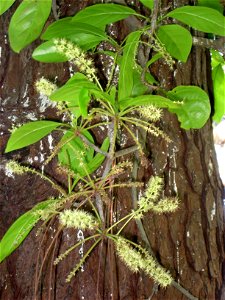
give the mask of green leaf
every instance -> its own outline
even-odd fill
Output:
[[[214,111],[213,120],[217,122],[218,123],[220,122],[222,118],[225,113],[225,73],[223,67],[223,65],[219,64],[213,69],[212,74],[213,83],[214,99]]]
[[[171,112],[175,113],[181,123],[181,127],[185,129],[196,129],[201,128],[205,124],[208,119],[210,115],[210,104],[208,95],[200,88],[195,86],[179,86],[166,94],[170,99],[161,96],[155,95],[144,95],[133,98],[128,98],[123,100],[119,102],[120,108],[123,111],[132,106],[143,106],[152,104],[160,108],[167,108]]]
[[[79,106],[79,99],[80,91],[84,88],[92,92],[95,90],[97,91],[99,90],[100,91],[96,85],[88,80],[86,76],[82,74],[78,73],[76,73],[66,84],[57,90],[52,94],[51,93],[50,99],[54,101],[67,101],[71,103],[75,106]]]
[[[80,107],[78,106],[74,106],[72,103],[68,102],[67,101],[67,106],[70,111],[77,120],[81,115]]]
[[[129,7],[116,4],[95,4],[97,5],[90,6],[82,10],[76,14],[73,18],[73,22],[80,22],[88,24],[94,24],[94,26],[99,28],[104,29],[105,25],[113,23],[118,21],[124,19],[133,14],[135,15],[136,13],[133,9],[129,8]]]
[[[25,47],[35,40],[39,36],[46,21],[50,13],[52,1],[50,0],[42,1],[44,0],[38,0],[34,1],[28,0],[24,0],[19,6],[14,14],[11,19],[9,27],[9,38],[11,46],[14,51],[18,53]]]
[[[164,56],[160,53],[155,54],[147,63],[146,66],[148,67],[152,64]]]
[[[73,170],[75,173],[79,173],[82,176],[86,175],[85,170],[86,169],[87,171],[87,165],[93,158],[94,152],[93,148],[89,147],[87,147],[79,137],[75,136],[73,132],[68,131],[63,137],[61,140],[63,142],[71,138],[72,136],[72,140],[65,144],[61,149],[58,155],[59,162]],[[91,143],[95,143],[94,142],[93,138],[90,133],[87,130],[82,132],[82,133]]]
[[[5,153],[15,150],[19,149],[32,144],[38,141],[45,136],[58,127],[64,125],[61,123],[50,121],[35,121],[23,125],[15,130],[11,135],[8,141]]]
[[[143,95],[148,89],[144,83],[142,82],[141,75],[141,68],[139,69],[137,65],[137,69],[134,69],[133,72],[133,85],[131,93],[131,97],[135,97],[141,95]],[[144,74],[148,76],[149,73]]]
[[[129,34],[126,41],[126,44],[123,49],[123,54],[120,66],[120,70],[118,88],[118,97],[119,101],[130,96],[131,96],[134,84],[133,77],[134,70],[136,66],[135,58],[140,37],[142,33],[141,31],[136,31]]]
[[[35,49],[32,55],[32,58],[38,61],[47,63],[58,62],[64,62],[68,60],[66,56],[62,54],[61,54],[57,51],[53,41],[51,40],[43,43]]]
[[[177,106],[177,104],[170,100],[164,97],[156,95],[143,95],[132,98],[128,98],[124,99],[121,101],[119,103],[120,108],[122,111],[132,106],[138,106],[151,105],[151,104],[161,108],[167,108],[172,107],[176,108]]]
[[[151,10],[153,10],[154,6],[154,0],[140,0],[141,3],[145,6]]]
[[[145,76],[145,81],[152,85],[154,84],[158,84],[158,83],[154,77],[151,73],[146,73]]]
[[[90,93],[97,98],[105,101],[111,103],[114,107],[115,102],[115,98],[114,98],[106,92],[102,91],[98,89],[92,89],[91,88]]]
[[[188,30],[183,27],[182,26],[173,24],[174,25],[168,25],[160,26],[157,32],[157,35],[160,40],[165,46],[167,50],[171,55],[173,57],[183,62],[186,62],[191,50],[192,44],[192,36]]]
[[[78,100],[81,114],[83,117],[87,117],[88,113],[88,106],[90,99],[89,93],[88,89],[84,88],[83,87],[80,91]]]
[[[219,1],[221,0],[198,0],[198,1],[197,5],[199,6],[203,6],[212,8],[217,10],[221,13],[223,13],[223,6],[221,2]]]
[[[102,163],[105,159],[105,156],[103,154],[97,153],[94,157],[88,164],[88,168],[89,174],[91,174],[100,167]],[[103,151],[107,152],[109,147],[110,141],[109,143],[109,138],[107,137],[104,141],[100,149]]]
[[[91,48],[99,43],[104,40],[107,40],[108,38],[104,31],[92,25],[84,23],[78,22],[71,22],[72,18],[68,17],[61,20],[56,21],[49,26],[41,37],[44,40],[49,40],[57,38],[65,38],[70,40],[81,47],[86,50]]]
[[[1,15],[11,7],[16,0],[0,0],[0,15]]]
[[[169,108],[169,111],[176,113],[180,122],[181,122],[181,127],[187,130],[192,128],[194,129],[198,129],[204,126],[210,115],[211,108],[209,98],[206,92],[200,88],[196,86],[178,86],[171,91],[167,93],[167,96],[181,106],[173,108],[174,107]]]
[[[225,59],[224,61],[223,56],[217,51],[212,49],[210,50],[211,56],[211,63],[212,69],[213,69],[220,64],[224,65],[225,63]]]
[[[35,212],[39,210],[43,210],[56,201],[57,200],[48,200],[38,204],[30,210],[18,218],[10,227],[3,237],[0,243],[0,263],[16,249],[23,241],[35,225],[40,218],[40,214],[35,214]]]
[[[190,6],[183,6],[181,7],[176,9],[167,14],[168,15],[165,16],[174,18],[200,31],[202,31],[207,33],[211,33],[222,36],[225,36],[225,17],[220,13],[218,11],[211,8],[206,7]]]
[[[109,94],[100,90],[97,85],[89,81],[86,76],[80,73],[77,73],[67,81],[67,83],[52,94],[51,93],[50,99],[54,101],[65,101],[69,102],[72,106],[79,106],[79,101],[80,91],[83,89],[87,89],[89,92],[89,94],[93,95],[97,98],[107,101],[113,104],[113,100],[115,100],[111,98]]]

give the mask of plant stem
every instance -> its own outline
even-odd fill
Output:
[[[119,230],[116,235],[119,235],[120,233],[128,224],[133,218],[134,216],[132,212],[130,216],[130,217],[123,225]]]
[[[116,226],[120,223],[124,221],[129,218],[130,221],[131,215],[133,218],[133,214],[131,213],[127,215],[118,221],[116,222],[111,226],[107,229],[107,233],[110,231]]]
[[[132,146],[118,151],[116,152],[115,153],[115,158],[116,158],[129,154],[138,150],[138,146],[136,145]]]
[[[173,286],[178,290],[189,299],[192,300],[198,300],[198,298],[193,296],[193,295],[179,284],[175,281],[172,281],[172,286]]]
[[[71,278],[74,276],[77,271],[82,265],[85,261],[88,256],[101,240],[103,238],[99,238],[88,250],[84,256],[80,259],[80,261],[67,277],[66,282],[70,282]],[[84,240],[80,241],[83,242],[83,241]]]
[[[59,255],[56,259],[54,263],[56,265],[67,256],[69,255],[69,253],[75,249],[80,245],[86,242],[87,241],[97,237],[101,235],[99,234],[95,234],[97,235],[93,235],[84,239],[83,239],[71,247],[63,253]]]
[[[36,170],[30,169],[30,172],[39,176],[43,179],[51,184],[53,188],[59,191],[63,196],[67,196],[67,192],[60,186],[57,184],[47,176],[43,174]]]
[[[80,138],[86,145],[91,147],[97,152],[102,154],[107,157],[108,156],[108,152],[106,152],[102,150],[98,147],[89,141],[85,136],[80,133],[77,133],[77,134]]]

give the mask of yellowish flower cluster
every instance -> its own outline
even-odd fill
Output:
[[[13,173],[19,175],[21,175],[27,172],[30,172],[31,171],[28,167],[22,166],[20,164],[13,160],[11,160],[5,164],[7,165],[5,166],[7,170],[9,170]]]
[[[160,120],[162,114],[162,110],[153,105],[149,105],[147,106],[143,106],[138,109],[139,112],[142,117],[149,121],[155,122]]]
[[[36,81],[35,83],[35,87],[37,91],[41,94],[46,96],[50,96],[57,88],[57,86],[48,80],[43,77],[42,78]]]
[[[134,217],[138,219],[143,217],[143,214],[151,210],[157,213],[169,212],[173,212],[174,211],[178,208],[179,202],[178,198],[166,198],[166,197],[157,202],[163,187],[163,179],[157,176],[150,178],[150,180],[148,186],[145,192],[144,196],[141,197],[138,202],[138,208],[137,210],[132,213],[134,213]]]
[[[22,124],[17,123],[19,124],[14,125],[16,124],[12,124],[12,128],[10,129],[8,129],[10,133],[14,133],[21,125],[22,127]]]
[[[147,188],[145,192],[144,196],[141,197],[138,202],[138,206],[139,208],[143,213],[149,211],[152,207],[152,206],[158,199],[163,188],[163,180],[161,177],[157,176],[153,176],[149,181]]]
[[[93,229],[97,227],[98,226],[98,222],[96,218],[91,215],[91,214],[79,209],[80,210],[72,210],[69,209],[65,210],[59,214],[59,218],[61,225],[62,225],[69,228],[75,228],[84,230],[87,229]]]
[[[169,143],[171,142],[171,140],[163,131],[158,128],[153,124],[149,124],[148,127],[147,129],[146,127],[146,131],[153,135],[157,137],[161,136],[163,138]]]
[[[71,42],[71,41],[64,39],[55,39],[54,42],[57,51],[62,54],[66,56],[68,59],[70,61],[76,65],[79,68],[80,72],[84,73],[90,80],[94,80],[96,71],[93,66],[93,62],[92,60],[87,58],[85,53],[76,45]]]
[[[156,204],[152,207],[152,210],[157,213],[169,212],[173,212],[178,209],[179,203],[179,199],[176,197],[172,198],[164,198],[161,200]]]
[[[153,42],[152,44],[152,48],[157,52],[158,52],[162,55],[165,60],[165,61],[169,66],[172,70],[174,63],[175,65],[175,62],[172,57],[165,48],[165,46],[158,40],[152,37],[151,37]]]
[[[171,276],[168,271],[167,271],[157,263],[155,259],[145,250],[140,247],[138,247],[139,249],[137,250],[130,245],[124,238],[120,237],[115,241],[116,250],[118,255],[131,271],[135,272],[139,271],[143,271],[148,275],[156,282],[162,286],[165,287],[171,284],[173,280]]]
[[[119,175],[124,173],[127,169],[132,169],[133,165],[130,161],[122,161],[124,162],[119,162],[117,165],[113,166],[112,170],[111,170],[109,175],[112,176],[119,176]]]

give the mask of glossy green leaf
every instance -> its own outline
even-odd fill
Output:
[[[120,108],[123,112],[127,108],[133,106],[143,106],[152,104],[160,108],[167,108],[171,112],[175,113],[181,123],[181,127],[185,129],[197,129],[203,127],[210,115],[210,104],[208,95],[200,88],[195,86],[179,86],[167,93],[167,94],[170,99],[161,96],[155,95],[144,95],[132,98],[128,98],[123,100],[119,102]]]
[[[58,62],[64,62],[68,60],[66,56],[62,54],[57,51],[53,41],[51,40],[46,42],[45,42],[38,46],[34,51],[32,55],[32,58],[38,61],[47,63]]]
[[[140,0],[141,3],[148,8],[152,10],[153,10],[154,6],[154,0]]]
[[[40,219],[40,215],[39,214],[35,214],[35,212],[39,210],[43,210],[53,203],[58,200],[48,200],[38,204],[30,210],[18,218],[10,227],[3,237],[0,243],[0,263],[16,249],[23,241],[38,221]]]
[[[220,0],[198,0],[197,5],[200,6],[209,7],[217,10],[221,13],[223,13],[223,6]]]
[[[152,64],[156,62],[158,60],[164,56],[160,53],[156,53],[147,63],[146,66],[148,67]]]
[[[0,15],[1,15],[11,7],[16,0],[0,0]]]
[[[58,127],[64,125],[61,123],[50,121],[33,121],[35,122],[30,122],[21,126],[13,131],[8,141],[5,153],[25,147],[34,143],[38,141],[45,136]]]
[[[102,100],[106,100],[104,101],[111,103],[113,106],[115,103],[115,98],[110,95],[106,92],[102,91],[98,89],[93,89],[89,91],[91,92],[91,94],[97,98]]]
[[[97,98],[107,101],[113,104],[114,99],[111,98],[109,94],[100,90],[97,85],[89,81],[86,76],[80,73],[77,73],[67,81],[67,83],[52,94],[51,93],[50,99],[54,101],[65,101],[69,102],[72,106],[79,106],[79,97],[81,89],[87,89],[89,92],[89,94],[93,95]]]
[[[141,73],[142,70],[138,68],[138,65],[137,68],[133,70],[133,85],[131,93],[131,97],[135,97],[141,95],[143,95],[148,89],[144,83],[142,82]],[[148,75],[150,73],[146,73],[147,77]]]
[[[93,148],[89,147],[86,146],[82,140],[78,137],[74,136],[73,132],[68,131],[63,137],[61,141],[64,142],[66,141],[72,137],[72,140],[71,140],[64,145],[61,149],[58,155],[59,162],[63,165],[67,166],[71,169],[76,173],[79,173],[81,177],[82,176],[86,175],[85,170],[87,170],[87,165],[93,158],[94,152]],[[91,135],[88,131],[85,131],[81,133],[92,143],[94,143],[93,137]]]
[[[225,36],[225,17],[220,13],[218,11],[211,8],[206,7],[192,6],[183,6],[174,10],[167,14],[167,17],[171,17],[176,19],[194,28],[195,29],[208,33],[212,33],[218,35]]]
[[[11,47],[15,52],[19,52],[25,47],[35,40],[39,36],[48,17],[50,13],[52,1],[50,0],[42,1],[44,0],[29,1],[31,0],[24,0],[19,6],[14,14],[11,19],[9,27],[9,38]]]
[[[176,108],[177,106],[177,104],[170,100],[164,97],[156,95],[143,95],[132,98],[126,98],[119,102],[120,109],[123,110],[124,110],[132,106],[137,106],[154,105],[158,107],[165,108],[173,107]]]
[[[157,32],[157,35],[160,40],[164,45],[169,53],[171,54],[171,56],[183,62],[186,62],[191,50],[192,44],[192,36],[188,30],[181,26],[179,25],[174,24],[170,25],[166,25],[160,26]]]
[[[210,115],[211,110],[209,98],[206,92],[200,88],[196,86],[178,86],[171,91],[167,93],[168,97],[170,98],[178,104],[180,104],[180,106],[174,108],[169,106],[169,111],[177,114],[178,118],[181,123],[181,127],[187,130],[192,128],[194,129],[198,129],[204,126]]]
[[[83,117],[87,117],[88,113],[88,106],[90,99],[90,97],[88,89],[84,88],[83,87],[80,91],[78,100],[81,114]]]
[[[123,49],[123,54],[120,66],[120,70],[118,88],[118,97],[119,101],[130,96],[131,96],[133,88],[134,82],[133,74],[136,66],[135,57],[136,57],[137,49],[140,37],[142,33],[141,31],[136,31],[129,34],[126,41],[126,44]]]
[[[56,38],[66,38],[72,41],[81,47],[86,47],[87,50],[87,45],[93,45],[94,42],[96,46],[100,41],[107,40],[108,38],[104,31],[100,29],[95,26],[89,24],[78,22],[72,22],[72,17],[68,17],[61,20],[59,20],[53,23],[49,26],[48,27],[41,37],[42,39],[46,40],[50,40]]]
[[[50,97],[51,100],[56,101],[67,101],[73,103],[74,106],[79,106],[79,97],[81,89],[85,88],[91,92],[94,90],[98,91],[99,90],[100,91],[96,85],[88,80],[86,76],[82,74],[78,73],[76,73],[66,84],[54,92]]]
[[[112,85],[110,88],[109,93],[108,91],[109,95],[110,99],[111,99],[110,101],[114,106],[117,93],[117,89],[116,86]]]
[[[68,35],[70,32],[70,36],[72,36],[71,32],[71,23],[72,17],[66,17],[62,19],[60,19],[50,24],[41,36],[41,39],[44,40],[51,40],[55,38],[60,38],[67,37],[67,35],[65,35],[68,29],[69,30]],[[60,32],[63,30],[63,33]]]
[[[213,69],[220,64],[224,65],[225,63],[225,61],[223,57],[218,51],[212,49],[210,50],[211,56],[211,63],[212,69]]]
[[[104,29],[105,25],[113,23],[126,18],[131,15],[136,13],[133,9],[129,8],[130,7],[110,3],[112,4],[97,4],[86,8],[77,13],[73,18],[73,22],[80,22],[89,24],[93,25],[92,24],[96,27]]]
[[[146,73],[145,76],[145,81],[151,85],[158,84],[158,83],[154,77],[151,73]]]
[[[218,123],[220,122],[225,113],[225,73],[222,64],[219,64],[213,69],[212,74],[213,83],[214,99],[214,111],[213,120],[217,122]]]
[[[78,106],[74,106],[73,103],[67,102],[67,106],[69,110],[77,120],[81,115],[82,115],[80,109],[80,107]]]

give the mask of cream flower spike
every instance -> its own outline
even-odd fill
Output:
[[[35,82],[35,87],[37,91],[41,94],[46,96],[50,96],[57,88],[57,86],[56,85],[52,83],[48,80],[43,77],[41,78]]]
[[[84,230],[87,229],[93,229],[98,226],[98,222],[96,218],[89,213],[82,210],[72,210],[68,209],[66,210],[65,210],[59,214],[59,220],[61,224],[62,225],[69,228],[75,228]]]

